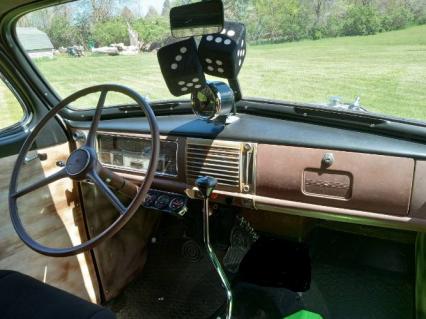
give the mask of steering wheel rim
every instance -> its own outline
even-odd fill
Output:
[[[34,128],[24,142],[20,150],[12,173],[9,190],[9,206],[10,216],[13,226],[19,237],[26,245],[35,251],[44,255],[56,257],[61,257],[75,255],[93,248],[105,240],[111,237],[124,227],[141,205],[154,179],[158,161],[160,145],[159,131],[155,115],[149,103],[137,92],[124,86],[113,84],[104,84],[86,88],[72,94],[63,100],[48,112]],[[18,213],[17,199],[22,196],[66,177],[76,181],[81,181],[88,178],[105,194],[119,212],[119,217],[109,226],[99,234],[75,246],[62,248],[52,248],[39,243],[30,236],[23,225]],[[98,160],[95,147],[96,133],[104,104],[108,92],[118,92],[131,98],[142,108],[149,123],[152,147],[151,155],[144,181],[129,205],[126,208],[99,175],[100,169],[105,169]],[[68,158],[66,166],[57,172],[17,192],[17,183],[20,170],[27,154],[39,133],[45,126],[48,121],[58,114],[64,107],[84,96],[99,92],[100,96],[85,145],[73,151]],[[82,157],[87,156],[86,163],[79,168],[77,164]]]

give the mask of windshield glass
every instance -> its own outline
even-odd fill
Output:
[[[376,112],[405,118],[426,120],[426,2],[422,0],[370,0],[366,1],[346,0],[224,0],[225,16],[227,20],[242,22],[246,25],[248,46],[246,58],[239,77],[243,96],[309,103],[339,109]],[[168,90],[162,77],[156,55],[157,49],[171,41],[168,16],[170,7],[194,1],[180,0],[80,0],[75,2],[42,9],[23,16],[17,24],[17,34],[22,46],[46,79],[59,96],[64,97],[82,88],[92,85],[111,82],[126,85],[140,92],[151,100],[175,99]],[[73,107],[93,107],[93,102],[90,98]],[[127,103],[118,97],[110,97],[110,104]]]

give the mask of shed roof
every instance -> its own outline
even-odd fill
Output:
[[[15,30],[17,31],[18,38],[25,50],[28,51],[52,49],[54,48],[47,34],[44,32],[34,27],[19,27]]]

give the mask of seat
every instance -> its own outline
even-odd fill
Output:
[[[28,276],[14,271],[0,270],[0,317],[3,319],[48,319],[52,318],[71,319],[113,319],[117,317],[111,311],[77,297],[66,292],[43,283]]]

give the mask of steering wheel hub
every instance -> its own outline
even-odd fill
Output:
[[[77,178],[81,176],[82,175],[84,175],[92,160],[92,157],[89,151],[83,148],[80,148],[71,153],[66,163],[65,169],[68,175],[72,178]]]

